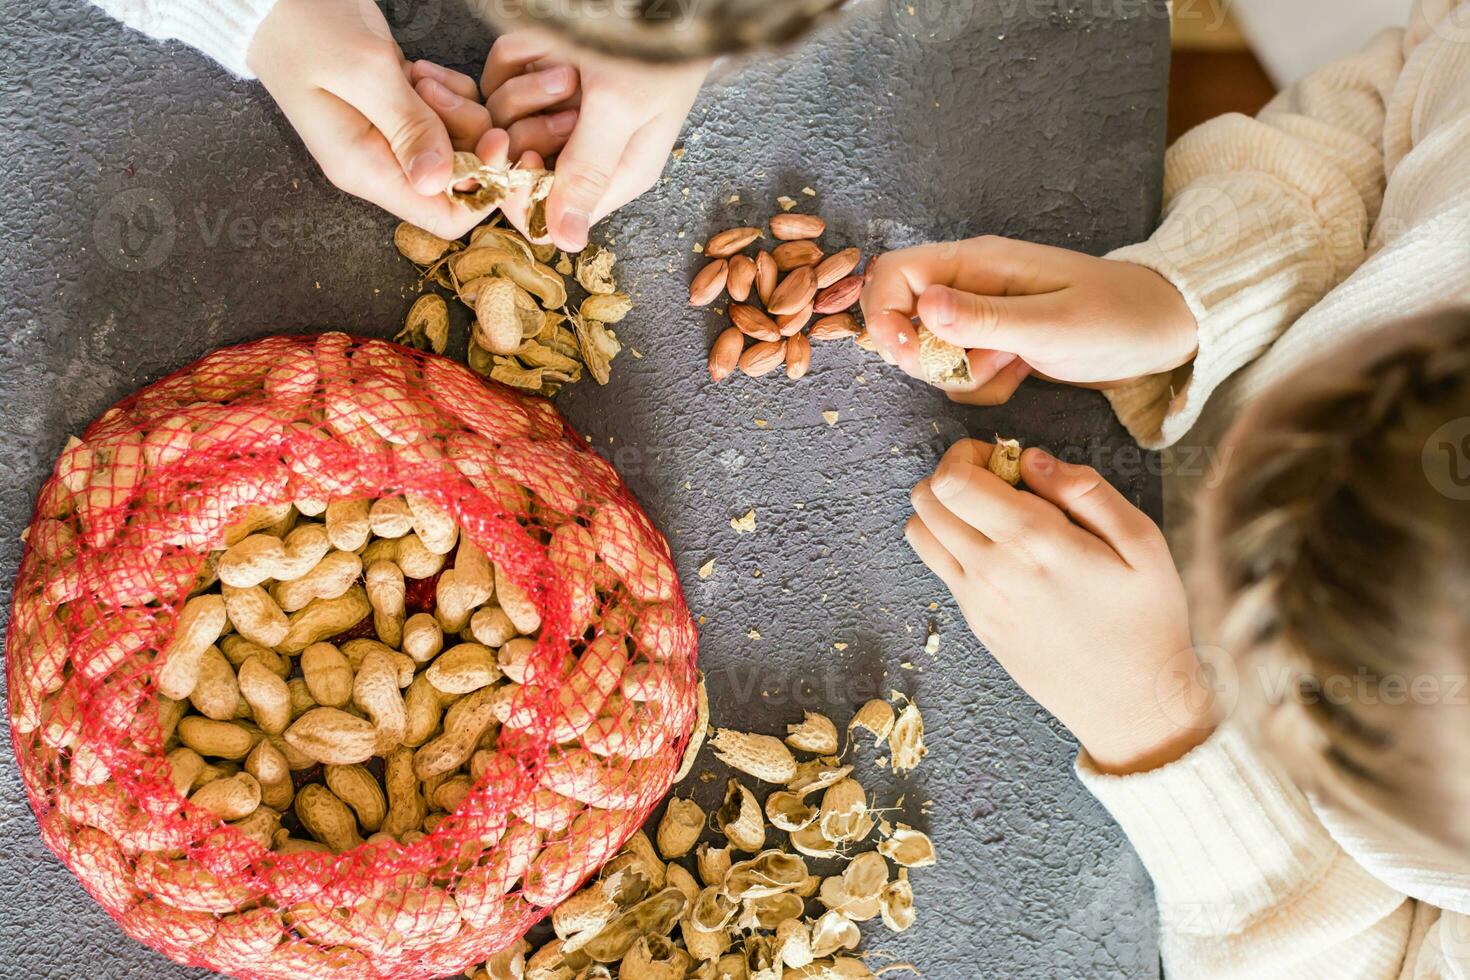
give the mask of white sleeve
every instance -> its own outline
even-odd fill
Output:
[[[95,5],[113,17],[155,39],[181,41],[201,51],[235,75],[244,78],[254,77],[246,62],[247,51],[257,30],[277,0],[91,0]]]
[[[1378,880],[1343,851],[1322,825],[1303,793],[1239,732],[1224,728],[1183,758],[1153,771],[1120,777],[1099,773],[1084,753],[1078,763],[1079,777],[1124,829],[1153,879],[1160,913],[1161,949],[1168,977],[1201,980],[1334,977],[1358,980],[1396,980],[1406,959],[1426,938],[1412,929],[1417,903]]]

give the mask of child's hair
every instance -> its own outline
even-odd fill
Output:
[[[469,0],[485,19],[504,30],[534,26],[554,29],[579,45],[612,55],[652,62],[678,61],[777,46],[793,42],[842,5],[846,0]]]
[[[1470,603],[1470,310],[1425,315],[1378,331],[1282,381],[1241,419],[1228,439],[1227,474],[1202,502],[1197,597],[1204,625],[1233,657],[1242,679],[1246,710],[1260,711],[1251,724],[1300,785],[1391,829],[1464,855],[1470,845]]]

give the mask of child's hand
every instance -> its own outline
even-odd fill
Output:
[[[425,60],[419,60],[409,66],[409,77],[416,91],[442,119],[455,149],[473,152],[487,165],[502,166],[512,159],[525,169],[542,169],[545,165],[543,157],[535,149],[523,147],[518,153],[513,146],[511,133],[493,126],[490,111],[479,101],[480,93],[479,84],[469,76]],[[521,188],[496,206],[525,237],[532,239],[529,229],[529,189]]]
[[[410,84],[408,68],[378,7],[360,0],[279,0],[261,25],[251,45],[248,61],[333,185],[445,238],[457,238],[483,218],[454,205],[443,192],[452,170],[451,132],[437,108],[425,103],[425,95]],[[480,124],[466,111],[448,112],[467,131]]]
[[[581,51],[569,52],[546,34],[520,30],[498,38],[490,53],[480,85],[495,126],[509,131],[509,154],[514,160],[527,150],[547,157],[556,156],[556,181],[546,207],[552,241],[567,252],[585,248],[589,226],[643,193],[658,181],[676,137],[708,71],[708,62],[662,66],[642,65]]]
[[[911,493],[916,515],[906,525],[906,537],[924,562],[953,592],[971,628],[1014,679],[1075,734],[1101,769],[1115,772],[1140,771],[1174,760],[1210,733],[1209,694],[1196,670],[1183,587],[1159,529],[1091,468],[1063,463],[1037,449],[1025,449],[1020,461],[1027,491],[1012,487],[986,469],[992,445],[964,439],[949,450],[933,475]]]
[[[918,343],[911,321],[916,317],[938,336],[970,351],[972,386],[947,389],[952,400],[973,404],[1005,403],[1029,373],[1068,383],[1102,387],[1178,367],[1195,356],[1197,321],[1179,292],[1159,274],[1136,264],[1101,259],[1064,249],[994,237],[982,237],[959,242],[927,245],[885,254],[876,260],[860,301],[870,334],[887,360],[919,378]]]

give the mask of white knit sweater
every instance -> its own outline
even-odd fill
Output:
[[[1190,131],[1171,148],[1166,159],[1164,222],[1148,241],[1115,251],[1109,256],[1153,268],[1179,288],[1199,321],[1199,351],[1193,362],[1174,372],[1152,376],[1107,393],[1120,418],[1140,443],[1153,449],[1176,443],[1197,423],[1229,421],[1237,406],[1314,354],[1360,331],[1446,303],[1470,301],[1470,8],[1458,0],[1417,0],[1409,28],[1382,33],[1358,55],[1330,64],[1279,95],[1257,118],[1226,115]],[[1212,398],[1220,385],[1239,372],[1228,398]]]
[[[1213,120],[1181,138],[1166,158],[1165,221],[1151,239],[1110,255],[1153,268],[1179,288],[1200,322],[1199,353],[1191,364],[1170,374],[1148,377],[1108,394],[1121,420],[1145,446],[1213,447],[1241,404],[1315,354],[1367,329],[1444,304],[1470,304],[1470,0],[1417,0],[1408,29],[1377,36],[1359,55],[1327,66],[1279,96],[1255,120],[1236,115]],[[1083,756],[1078,773],[1128,834],[1156,884],[1166,971],[1170,977],[1470,979],[1470,860],[1447,861],[1358,815],[1302,795],[1249,740],[1228,726],[1181,760],[1154,771],[1125,777],[1103,776]],[[1172,476],[1177,487],[1208,473]]]
[[[153,38],[164,40],[179,40],[199,50],[236,75],[246,79],[255,77],[245,62],[249,47],[259,26],[277,0],[90,0],[96,5],[115,18]]]

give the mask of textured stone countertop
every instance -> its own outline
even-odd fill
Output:
[[[1147,877],[1118,830],[1070,774],[1075,743],[998,669],[901,538],[910,488],[956,437],[999,432],[1097,463],[1131,498],[1157,513],[1158,481],[1097,394],[1030,383],[1003,409],[959,408],[848,344],[818,345],[809,377],[708,382],[703,363],[718,317],[686,306],[687,281],[700,260],[690,247],[721,225],[763,222],[784,193],[828,217],[827,241],[877,250],[988,232],[1099,252],[1146,235],[1157,217],[1169,27],[1162,0],[870,0],[851,20],[796,51],[730,71],[700,98],[682,139],[686,150],[658,188],[596,231],[616,242],[621,278],[638,305],[618,331],[627,346],[606,389],[586,381],[558,399],[569,420],[615,463],[672,543],[691,606],[704,620],[701,650],[717,720],[775,730],[810,706],[841,719],[863,699],[895,689],[917,697],[929,724],[931,755],[905,785],[880,778],[869,755],[859,769],[883,800],[906,794],[900,818],[932,832],[942,863],[913,873],[920,925],[898,938],[871,922],[869,945],[919,965],[930,979],[1156,976],[1155,919]],[[133,35],[78,0],[0,6],[0,129],[7,152],[0,182],[4,330],[0,340],[0,438],[8,477],[0,487],[0,591],[5,608],[34,494],[64,442],[120,397],[224,343],[276,332],[333,328],[391,337],[412,297],[413,270],[390,247],[391,218],[330,188],[260,87],[231,79],[194,53]],[[0,976],[21,978],[195,978],[122,935],[40,842],[13,763],[0,769]],[[473,71],[489,44],[486,29],[464,19],[455,0],[392,4],[405,51]],[[728,521],[754,507],[756,532],[736,536]],[[703,803],[716,801],[723,781],[695,785]],[[924,653],[931,629],[942,637],[938,654]]]

